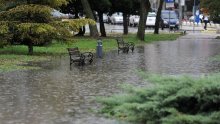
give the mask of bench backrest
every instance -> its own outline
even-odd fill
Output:
[[[80,52],[78,48],[79,47],[74,47],[76,48],[67,48],[67,49],[69,53],[70,57],[79,57],[80,56]]]
[[[116,38],[117,43],[119,48],[124,47],[124,42],[122,37],[117,37],[119,38]]]

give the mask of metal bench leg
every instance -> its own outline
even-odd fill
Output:
[[[128,55],[129,50],[129,46],[127,49],[126,47],[126,52]]]
[[[90,59],[89,62],[90,65],[93,61],[93,59]]]
[[[71,59],[70,58],[70,67],[73,63]]]
[[[131,48],[132,52],[132,54],[134,50],[134,46]]]

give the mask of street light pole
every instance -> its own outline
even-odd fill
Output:
[[[178,0],[179,6],[179,28],[182,27],[182,9],[181,0]]]
[[[195,5],[196,1],[194,0],[193,13],[194,18],[193,25],[193,32],[195,32],[195,17],[196,19],[195,14]]]

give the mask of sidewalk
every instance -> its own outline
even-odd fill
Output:
[[[192,30],[196,31],[207,32],[212,32],[216,33],[218,28],[219,30],[220,28],[220,24],[208,23],[207,26],[207,30],[204,30],[204,23],[197,23],[199,24],[195,23],[195,24],[192,22],[187,21],[183,21],[182,23],[182,27],[179,27],[182,29],[188,31],[194,31]]]
[[[220,28],[220,24],[216,24],[211,22],[210,25],[208,22],[207,26],[211,28]],[[193,26],[193,22],[185,21],[183,21],[182,24],[184,26]],[[195,27],[204,27],[204,23],[197,23],[199,24],[195,23]]]

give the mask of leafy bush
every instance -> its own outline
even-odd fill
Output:
[[[0,48],[2,48],[7,45],[8,45],[8,42],[5,40],[1,40],[0,43]],[[0,37],[1,39],[1,35]]]
[[[5,8],[5,10],[0,12],[0,27],[5,27],[2,29],[0,29],[0,36],[1,36],[12,44],[23,44],[28,46],[28,52],[31,56],[33,53],[33,46],[36,45],[42,45],[50,43],[53,39],[63,40],[67,39],[72,36],[71,32],[77,31],[81,27],[87,24],[95,24],[95,21],[94,21],[90,19],[84,19],[68,20],[64,21],[58,20],[52,16],[51,12],[53,11],[53,8],[56,8],[68,2],[68,0],[35,0],[31,0],[24,2],[22,2],[18,0],[13,0],[15,1],[2,1],[2,7],[3,5],[7,6],[9,4],[14,4],[14,6],[9,6]]]
[[[99,98],[98,101],[103,104],[103,108],[99,111],[109,117],[115,117],[120,119],[142,123],[153,124],[159,124],[157,123],[166,124],[219,124],[220,112],[220,76],[216,75],[204,76],[199,78],[195,78],[186,76],[177,77],[167,76],[160,76],[156,75],[144,74],[145,78],[152,84],[145,87],[135,87],[127,85],[123,87],[125,93],[118,95],[118,94],[108,98]]]
[[[2,48],[7,45],[8,45],[7,38],[11,36],[10,35],[8,31],[8,27],[6,22],[0,22],[0,40],[1,38],[0,43],[0,48]]]

